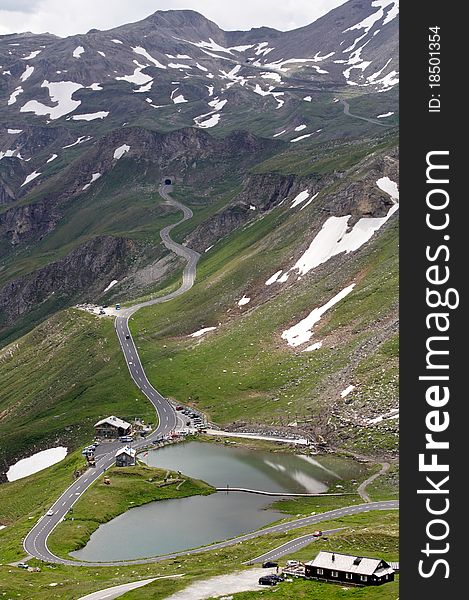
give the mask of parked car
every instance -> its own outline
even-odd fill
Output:
[[[313,533],[313,535],[314,537],[318,537],[322,536],[322,531],[320,530],[316,530]]]
[[[182,405],[178,405],[177,407],[176,405],[176,411],[183,411],[184,407]]]
[[[23,562],[20,562],[17,564],[18,568],[27,569],[29,568],[28,564]]]
[[[262,565],[263,568],[273,568],[278,567],[278,563],[273,561],[265,561]]]
[[[299,565],[299,561],[297,560],[287,560],[286,562],[286,566],[289,567],[297,566]]]
[[[133,437],[130,435],[125,435],[127,436],[122,436],[118,439],[122,442],[131,442],[133,441]]]
[[[263,576],[259,578],[258,583],[261,585],[268,585],[272,586],[277,585],[278,581],[272,576],[268,575],[267,576]]]

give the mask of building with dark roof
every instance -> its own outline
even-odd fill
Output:
[[[106,418],[99,421],[94,425],[97,437],[104,438],[115,438],[126,435],[130,434],[131,430],[131,424],[115,416],[111,416]]]
[[[116,452],[115,458],[117,467],[121,467],[134,466],[136,465],[136,450],[129,446],[125,446],[127,447],[122,448]]]
[[[370,585],[380,585],[394,580],[394,570],[386,561],[376,558],[371,558],[321,551],[314,560],[305,564],[305,576],[308,578],[365,586]]]

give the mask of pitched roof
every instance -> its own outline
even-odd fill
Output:
[[[372,575],[381,567],[380,572],[383,568],[387,570],[389,566],[386,562],[381,559],[354,556],[324,551],[320,551],[316,558],[306,564],[315,567],[330,569],[347,572],[354,573],[361,575]],[[378,575],[382,575],[386,573],[378,573]],[[389,573],[393,572],[392,568]]]
[[[95,424],[95,427],[105,424],[109,424],[117,428],[127,429],[132,426],[131,425],[131,424],[115,416],[111,416],[103,419],[99,421]]]
[[[132,448],[129,446],[125,446],[116,452],[115,457],[117,457],[121,455],[122,454],[126,454],[132,457],[133,459],[136,455],[136,450]]]

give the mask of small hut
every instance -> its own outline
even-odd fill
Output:
[[[136,450],[130,447],[131,446],[127,446],[117,451],[115,456],[116,466],[119,467],[136,466]]]

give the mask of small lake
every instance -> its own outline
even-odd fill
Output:
[[[144,506],[131,509],[98,529],[84,548],[72,554],[75,558],[90,561],[127,560],[165,554],[201,546],[247,533],[280,519],[285,516],[269,507],[276,498],[244,493],[230,492],[220,492],[209,496],[196,496],[182,499],[158,501]],[[173,470],[205,481],[216,487],[240,487],[274,492],[315,493],[325,492],[330,487],[334,492],[334,485],[341,480],[359,478],[362,468],[358,463],[331,456],[316,457],[248,450],[230,445],[224,446],[209,443],[189,442],[170,446],[150,452],[143,458],[151,466]]]
[[[195,442],[188,442],[174,445],[150,452],[142,458],[150,466],[182,471],[186,475],[203,480],[216,487],[238,487],[275,492],[308,493],[325,493],[330,486],[342,479],[353,479],[360,471],[360,467],[357,463],[330,456],[321,457],[257,451],[234,446]]]

